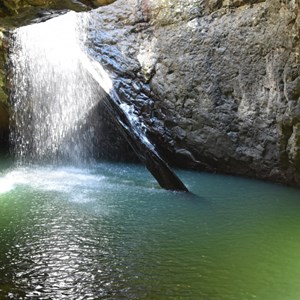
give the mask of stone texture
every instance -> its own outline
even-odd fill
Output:
[[[7,92],[6,89],[6,80],[5,63],[6,59],[5,58],[6,54],[5,47],[5,39],[4,34],[3,34],[0,29],[0,145],[7,145],[8,139],[9,119],[8,98]]]
[[[95,51],[94,56],[114,74],[117,83],[121,82],[124,93],[128,93],[154,140],[173,163],[198,169],[207,169],[274,180],[300,186],[299,159],[300,96],[299,41],[299,32],[300,20],[298,2],[274,0],[258,1],[192,1],[167,1],[163,0],[125,1],[120,0],[107,8],[98,10],[98,18],[95,26],[93,43]]]
[[[22,26],[27,24],[38,18],[49,18],[51,14],[55,14],[56,11],[66,10],[83,11],[87,11],[94,8],[112,3],[117,0],[82,0],[78,1],[68,0],[2,0],[0,4],[0,27],[10,28]]]
[[[299,4],[283,1],[232,1],[229,5],[225,2],[212,12],[204,7],[204,13],[189,20],[183,15],[177,24],[162,27],[159,20],[155,21],[154,38],[157,46],[153,51],[159,54],[151,82],[152,88],[174,106],[173,117],[177,125],[169,129],[175,141],[192,153],[197,160],[207,160],[216,170],[296,183],[300,184],[298,156],[299,157],[299,81]],[[178,127],[187,133],[183,140],[178,133]],[[192,120],[193,124],[189,125],[188,120]]]

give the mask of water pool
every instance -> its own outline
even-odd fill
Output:
[[[194,195],[162,190],[142,165],[100,163],[87,168],[39,166],[23,167],[6,166],[2,161],[0,175],[0,299],[172,299],[235,300],[257,299],[264,300],[300,300],[300,190],[259,181],[235,177],[185,171],[177,171],[179,175]]]

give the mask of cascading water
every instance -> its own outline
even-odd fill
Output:
[[[119,96],[118,89],[114,89],[112,80],[96,59],[90,57],[84,47],[88,35],[86,34],[90,19],[88,14],[69,13],[43,23],[23,27],[14,31],[11,59],[13,69],[12,80],[12,100],[11,143],[18,162],[22,163],[27,162],[33,163],[40,162],[61,162],[82,163],[93,159],[93,155],[99,146],[98,138],[99,118],[94,118],[92,113],[103,95],[103,102],[108,112],[115,121],[120,131],[130,144],[141,160],[163,188],[181,191],[187,191],[187,189],[177,176],[170,169],[167,164],[160,156],[156,148],[148,138],[146,129],[142,120],[132,104],[129,96],[125,99]]]
[[[13,93],[12,98],[13,112],[11,125],[12,129],[11,139],[13,150],[19,162],[52,162],[68,161],[75,163],[91,160],[93,156],[94,148],[97,144],[95,132],[97,125],[91,121],[87,122],[89,114],[99,101],[99,92],[90,76],[92,63],[86,54],[84,48],[86,26],[88,15],[71,12],[43,23],[22,27],[14,31],[11,59],[13,67]]]

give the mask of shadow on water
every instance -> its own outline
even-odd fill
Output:
[[[174,191],[166,190],[162,189],[154,178],[149,174],[147,170],[143,165],[131,163],[132,164],[117,163],[113,164],[109,163],[101,163],[97,165],[96,170],[100,173],[109,178],[109,182],[112,183],[129,187],[132,187],[136,189],[149,189],[155,192],[155,191],[169,196],[175,199],[181,199],[181,200],[209,205],[209,200],[204,198],[199,194],[194,193],[188,183],[190,179],[192,172],[184,171],[177,169],[176,172],[180,174],[187,183],[187,187],[189,188],[189,192]]]

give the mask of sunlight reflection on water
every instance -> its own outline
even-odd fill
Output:
[[[100,188],[105,178],[104,176],[97,174],[91,174],[88,169],[69,167],[53,168],[55,167],[20,167],[7,172],[4,176],[0,177],[0,193],[6,193],[20,186],[27,186],[31,188],[43,191],[54,191],[68,194],[73,200],[85,202],[93,199],[88,197],[89,191],[93,191],[97,188]]]
[[[255,298],[262,300],[294,300],[300,297],[298,279],[300,275],[299,261],[300,241],[300,211],[299,190],[243,178],[179,171],[180,175],[194,193],[192,197],[184,193],[175,193],[161,189],[143,166],[135,165],[99,163],[88,168],[62,167],[16,167],[0,172],[0,185],[4,192],[0,194],[0,299],[36,299],[40,300],[59,299],[187,299],[237,300]]]

